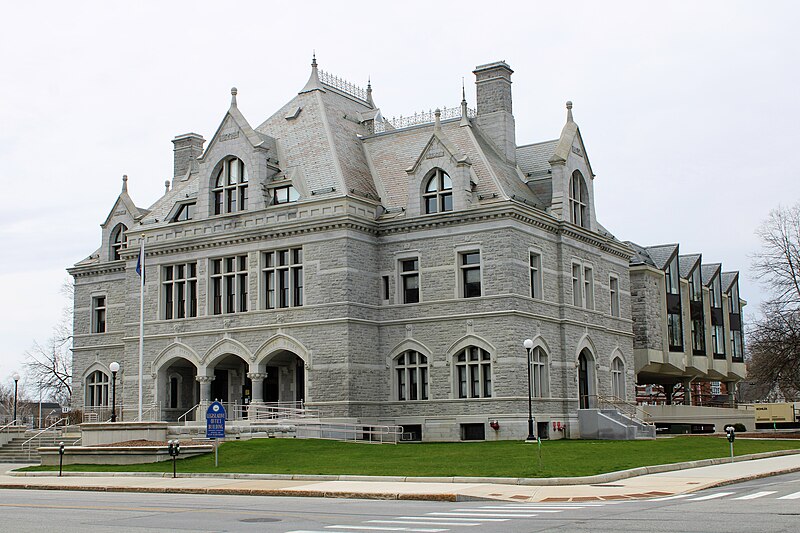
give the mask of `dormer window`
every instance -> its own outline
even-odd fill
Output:
[[[111,238],[111,261],[121,260],[120,251],[125,247],[127,238],[126,235],[127,227],[123,224],[119,223],[112,231]]]
[[[576,170],[572,175],[570,182],[569,193],[570,215],[570,221],[574,224],[585,228],[589,228],[588,199],[588,190],[584,179],[581,173]]]
[[[429,174],[428,179],[423,196],[426,214],[432,214],[440,212],[453,211],[452,187],[452,183],[449,175],[440,168],[436,168]]]
[[[273,205],[276,205],[288,203],[295,202],[299,200],[299,194],[297,190],[291,185],[274,188],[273,191]]]
[[[214,189],[212,189],[214,210],[214,215],[233,213],[247,210],[249,176],[245,165],[239,158],[233,158],[225,161],[216,176]]]
[[[194,213],[196,205],[195,203],[188,203],[179,207],[177,212],[172,221],[177,222],[192,220],[194,216]]]

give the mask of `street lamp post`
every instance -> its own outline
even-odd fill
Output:
[[[530,338],[523,341],[523,346],[527,352],[527,367],[528,389],[528,406],[529,410],[528,425],[528,434],[526,442],[536,442],[536,438],[534,434],[534,430],[532,412],[532,396],[531,369],[532,363],[531,359],[533,346],[533,342]]]
[[[16,371],[12,376],[15,384],[14,393],[13,416],[13,422],[16,426],[17,420],[17,414],[18,384],[20,376]]]
[[[112,373],[112,410],[111,421],[112,423],[116,422],[117,418],[116,411],[116,378],[117,374],[120,369],[120,366],[118,362],[113,362],[108,366]]]

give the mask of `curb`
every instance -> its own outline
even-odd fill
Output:
[[[677,463],[654,465],[588,476],[561,478],[502,478],[480,477],[414,477],[392,476],[334,475],[277,474],[211,473],[178,473],[177,478],[195,478],[292,481],[340,481],[437,483],[494,484],[529,486],[559,486],[586,485],[611,482],[639,476],[729,463],[731,458],[714,458]],[[63,477],[130,477],[171,478],[171,473],[129,472],[64,472]],[[799,450],[783,450],[739,456],[734,458],[734,462],[738,462],[790,455],[800,454]],[[17,477],[52,477],[54,472],[24,472],[8,471],[6,475]]]

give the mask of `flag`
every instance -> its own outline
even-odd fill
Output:
[[[144,259],[145,255],[144,254],[144,238],[141,241],[139,253],[135,270],[138,275],[143,277],[145,276],[144,269],[145,271]]]

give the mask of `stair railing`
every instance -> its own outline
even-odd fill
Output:
[[[41,436],[45,433],[51,430],[64,422],[65,427],[70,419],[66,418],[62,418],[45,428],[36,433],[35,435],[23,442],[21,447],[24,452],[27,445],[27,451],[28,459],[32,458],[31,457],[31,449],[32,447],[31,442],[38,438],[41,444]]]
[[[642,407],[635,403],[613,396],[610,397],[598,395],[596,397],[598,409],[609,408],[614,409],[643,424],[648,425],[652,425],[651,416]]]

